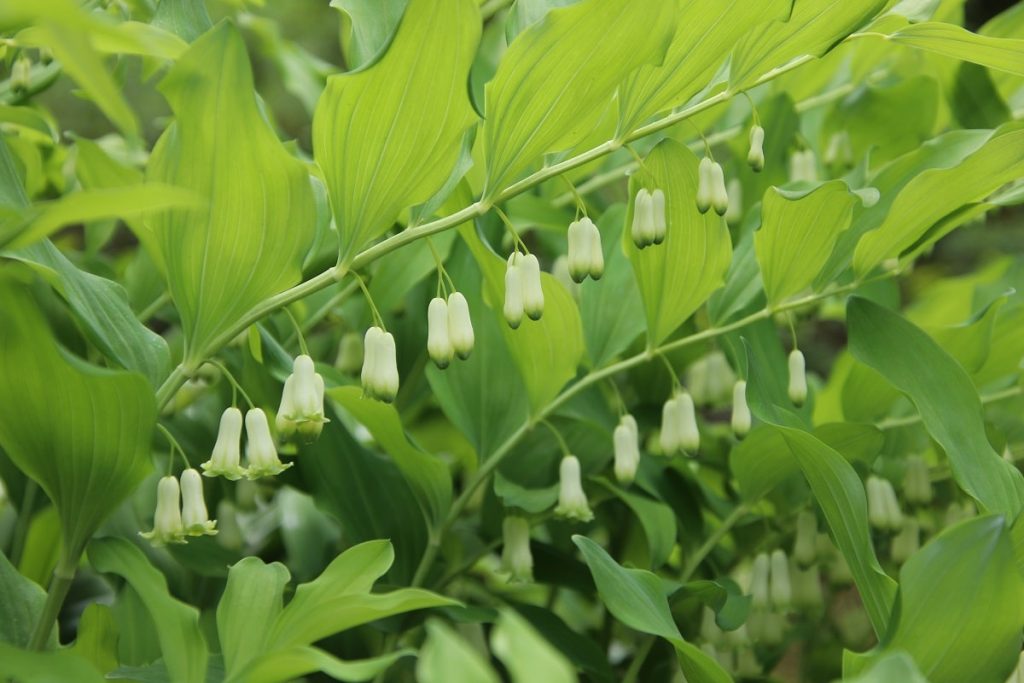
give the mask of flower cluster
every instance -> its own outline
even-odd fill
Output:
[[[395,340],[392,334],[377,326],[372,326],[367,330],[364,340],[364,355],[361,376],[361,382],[365,396],[389,403],[395,400],[399,387],[399,375],[397,367],[397,354]]]
[[[886,530],[895,532],[901,529],[903,522],[903,516],[893,486],[888,480],[873,476],[869,476],[866,483],[868,507],[868,518],[870,525],[880,530]]]
[[[664,192],[660,189],[648,190],[642,187],[636,194],[634,201],[633,221],[631,227],[631,237],[636,247],[642,249],[648,246],[661,244],[664,240],[667,232],[666,201]]]
[[[513,329],[517,329],[521,324],[524,314],[535,321],[543,316],[544,301],[539,262],[534,254],[525,254],[515,251],[508,257],[505,279],[505,294],[503,312],[507,323]]]
[[[296,357],[293,362],[293,373],[288,376],[284,384],[280,406],[276,418],[277,435],[286,440],[296,434],[306,443],[310,443],[318,438],[326,421],[324,410],[324,381],[321,375],[315,371],[314,363],[310,356],[304,354]]]
[[[572,222],[568,229],[568,252],[567,263],[570,276],[577,283],[581,283],[588,276],[595,280],[600,279],[604,271],[604,260],[600,233],[597,226],[585,215],[582,219]]]
[[[467,300],[460,292],[453,292],[446,300],[440,297],[433,298],[428,305],[428,332],[427,351],[432,361],[441,369],[447,368],[453,358],[467,359],[472,351],[475,339]]]
[[[632,415],[624,414],[621,419],[613,434],[614,466],[614,472],[617,480],[623,484],[629,484],[634,480],[640,459],[638,424]]]
[[[204,500],[202,478],[196,470],[190,468],[183,471],[179,480],[173,476],[165,476],[158,481],[156,507],[154,517],[154,528],[148,532],[139,532],[142,537],[147,539],[155,546],[186,543],[186,536],[213,535],[217,533],[215,520],[210,520]]]
[[[659,442],[663,455],[671,456],[681,452],[692,454],[699,450],[700,436],[697,424],[695,406],[692,398],[689,393],[680,390],[667,400],[663,407],[661,428]]]
[[[707,213],[712,207],[719,216],[724,216],[729,207],[729,200],[722,166],[705,155],[698,166],[698,186],[696,198],[697,207],[701,214]]]
[[[231,480],[237,480],[243,478],[254,479],[278,474],[292,465],[283,463],[279,459],[275,442],[270,430],[266,414],[262,409],[252,408],[245,414],[244,423],[247,438],[246,449],[247,468],[241,467],[241,441],[243,421],[242,413],[238,408],[230,407],[222,414],[217,438],[210,459],[201,465],[206,477],[221,476]]]

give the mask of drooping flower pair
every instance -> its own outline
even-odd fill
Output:
[[[584,216],[582,219],[572,222],[568,229],[568,256],[567,263],[571,279],[577,283],[582,283],[588,276],[595,280],[601,279],[604,271],[604,259],[600,231],[589,217]]]
[[[634,210],[631,228],[631,238],[637,248],[642,249],[648,246],[661,244],[665,239],[667,232],[666,201],[664,192],[660,189],[649,190],[644,187],[637,191],[634,201]]]
[[[505,295],[503,311],[505,319],[512,329],[517,329],[521,324],[524,314],[533,320],[539,320],[543,315],[544,301],[539,262],[534,254],[525,254],[515,251],[509,256],[505,276]]]
[[[718,216],[724,216],[729,208],[729,199],[722,166],[705,155],[700,162],[698,169],[698,186],[696,198],[697,208],[703,214],[713,207]]]
[[[204,499],[201,475],[194,469],[189,468],[183,471],[179,480],[173,476],[166,476],[160,479],[157,490],[157,500],[154,518],[154,528],[148,532],[140,532],[141,536],[156,546],[185,543],[188,536],[216,535],[216,520],[210,520]]]
[[[397,366],[397,354],[395,340],[392,334],[375,325],[367,330],[364,340],[364,353],[361,379],[364,395],[388,403],[395,399],[399,388],[399,376]]]
[[[696,414],[694,402],[690,394],[684,391],[678,391],[663,405],[661,429],[659,440],[662,452],[665,456],[671,456],[681,452],[693,454],[699,449],[700,437],[696,419]]]
[[[440,297],[433,298],[428,305],[428,339],[427,344],[428,354],[433,362],[441,369],[446,368],[455,356],[463,360],[468,358],[473,348],[475,339],[467,300],[462,293],[454,292],[446,300]]]
[[[629,414],[623,414],[613,433],[614,471],[617,481],[622,484],[628,485],[634,480],[639,464],[640,458],[638,425],[634,417]]]
[[[279,459],[275,442],[269,426],[266,414],[262,409],[252,408],[245,414],[244,423],[247,438],[246,449],[247,468],[241,467],[241,440],[243,424],[243,417],[239,408],[229,407],[222,415],[217,438],[210,459],[201,465],[205,476],[223,476],[231,481],[243,478],[254,479],[278,474],[293,465],[282,463]]]
[[[903,516],[893,486],[888,480],[873,476],[869,476],[866,483],[866,487],[868,506],[868,517],[870,525],[880,530],[886,530],[894,532],[899,531],[903,525]]]
[[[303,354],[294,358],[292,374],[288,376],[284,384],[280,406],[276,418],[276,426],[279,436],[283,439],[288,439],[297,434],[305,443],[311,443],[319,436],[326,421],[324,410],[324,381],[321,375],[315,371],[314,363],[310,356]]]

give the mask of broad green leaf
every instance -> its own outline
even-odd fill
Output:
[[[289,570],[279,563],[266,564],[257,557],[246,557],[231,567],[228,576],[227,585],[217,606],[217,628],[226,674],[229,679],[245,669],[252,661],[265,654],[269,645],[270,629],[283,608],[283,594],[290,577]]]
[[[95,602],[87,605],[82,614],[78,625],[76,639],[70,650],[76,655],[92,663],[97,670],[106,673],[118,668],[118,634],[117,627],[110,606]]]
[[[441,259],[445,261],[458,234],[454,231],[448,231],[431,237],[429,243],[425,240],[417,240],[391,252],[377,260],[369,286],[369,291],[377,308],[382,311],[396,310],[402,306],[406,297],[415,285],[436,273],[437,263],[432,252],[436,250]]]
[[[502,58],[494,78],[485,86],[486,116],[482,132],[487,174],[484,198],[492,198],[542,158],[543,154],[568,150],[582,142],[605,113],[619,84],[631,71],[644,64],[660,64],[673,33],[677,0],[584,0],[568,7],[553,9],[514,40]]]
[[[506,478],[499,471],[495,473],[493,486],[495,494],[507,508],[519,508],[529,513],[540,513],[551,508],[557,503],[559,490],[559,486],[557,482],[545,488],[526,488]]]
[[[883,643],[885,652],[905,651],[913,657],[922,674],[932,683],[957,683],[970,680],[979,683],[1003,683],[1016,666],[1021,648],[1021,632],[1024,627],[1024,581],[1016,568],[1013,549],[1005,518],[998,516],[984,516],[961,523],[944,531],[908,560],[900,572],[900,591],[894,627]]]
[[[370,681],[385,671],[397,660],[415,654],[413,649],[399,649],[384,655],[368,659],[358,660],[342,660],[319,648],[294,646],[259,657],[246,671],[243,678],[227,679],[239,683],[283,683],[296,680],[301,680],[302,676],[320,671],[336,680],[349,682]]]
[[[410,443],[405,434],[399,414],[393,406],[363,397],[360,387],[349,386],[332,389],[327,394],[369,430],[383,450],[391,456],[416,494],[425,516],[434,527],[442,522],[451,502],[452,488],[448,467],[442,460],[421,450]]]
[[[542,607],[520,602],[512,602],[511,606],[521,615],[552,645],[570,660],[583,673],[590,676],[595,683],[610,683],[617,679],[605,653],[597,642],[586,635],[577,632],[558,616],[551,611]]]
[[[348,39],[343,43],[346,60],[350,71],[364,67],[378,58],[389,46],[410,0],[332,0],[330,4],[347,15],[350,26]]]
[[[126,292],[120,284],[77,268],[47,239],[19,251],[6,253],[8,257],[23,261],[35,267],[61,292],[90,340],[106,356],[125,369],[135,371],[145,376],[154,388],[158,387],[170,370],[170,354],[166,341],[159,335],[145,327],[137,318],[129,306]]]
[[[769,304],[775,305],[804,290],[813,282],[832,252],[839,234],[849,226],[858,197],[851,192],[844,181],[834,180],[823,184],[808,192],[793,193],[775,188],[769,189],[763,198],[761,227],[754,235],[755,248]]]
[[[996,88],[988,69],[969,62],[962,62],[958,69],[951,103],[957,120],[966,128],[982,129],[995,128],[1012,118],[1012,113]]]
[[[0,553],[0,614],[4,615],[0,623],[0,643],[7,643],[17,647],[27,647],[46,600],[46,591],[38,585],[19,573],[3,553]],[[51,635],[49,646],[56,645],[56,630]]]
[[[626,78],[619,93],[619,134],[629,134],[651,116],[686,103],[706,86],[743,36],[754,27],[769,21],[785,19],[791,10],[793,0],[768,0],[752,3],[742,0],[728,0],[719,3],[683,2],[672,19],[676,32],[661,64],[641,66]]]
[[[854,677],[843,678],[850,683],[930,683],[921,673],[913,659],[907,654],[903,652],[895,652],[883,656],[866,671]]]
[[[675,646],[685,678],[693,683],[728,683],[733,680],[714,659],[683,639],[672,617],[668,603],[665,584],[656,574],[643,570],[623,568],[597,544],[588,538],[576,534],[572,539],[580,550],[592,574],[602,601],[614,617],[630,628],[664,638]]]
[[[0,356],[0,444],[17,466],[42,487],[58,510],[64,535],[63,566],[73,566],[96,529],[136,488],[150,470],[149,446],[157,412],[151,387],[142,375],[94,367],[60,350],[26,287],[14,284],[8,276],[0,281],[0,346],[4,351]]]
[[[340,239],[340,261],[347,262],[366,244],[390,229],[402,210],[429,200],[445,183],[461,154],[463,135],[476,119],[465,85],[480,33],[479,11],[473,0],[411,0],[390,46],[379,61],[364,70],[331,76],[316,110],[313,125],[313,152],[324,174]]]
[[[260,112],[254,93],[251,68],[241,35],[231,23],[223,22],[197,39],[159,85],[175,114],[175,120],[157,142],[149,162],[148,177],[196,191],[208,202],[203,208],[172,213],[149,221],[166,268],[170,293],[179,312],[186,340],[184,363],[192,368],[205,357],[207,349],[224,341],[234,325],[251,307],[299,281],[301,261],[314,236],[315,210],[309,175],[303,164],[289,155]]]
[[[452,629],[439,620],[431,619],[426,622],[427,638],[419,653],[416,669],[416,680],[420,683],[499,683],[498,676],[479,652],[466,642]]]
[[[750,87],[765,75],[795,59],[805,56],[821,57],[838,43],[870,20],[887,4],[887,0],[795,0],[791,14],[787,20],[764,23],[751,28],[739,42],[733,53],[729,81],[730,89],[737,91]]]
[[[944,56],[970,62],[993,69],[1024,77],[1024,39],[1004,38],[977,34],[955,25],[942,22],[923,22],[906,25],[890,33],[878,33],[870,31],[858,35],[882,37],[887,40]]]
[[[571,5],[580,0],[514,0],[506,19],[505,33],[508,44],[523,31],[539,21],[552,9]]]
[[[42,652],[23,650],[9,644],[0,642],[0,665],[5,676],[13,676],[18,683],[66,683],[71,680],[77,683],[105,683],[105,677],[92,666],[90,662],[73,654],[69,651],[52,651]]]
[[[496,657],[503,663],[510,674],[513,683],[533,683],[540,681],[555,683],[573,683],[578,681],[574,668],[564,656],[533,629],[527,620],[509,608],[501,611],[490,637],[491,647]]]
[[[511,354],[514,358],[524,381],[531,408],[534,413],[542,409],[576,373],[576,369],[583,355],[583,335],[580,314],[575,302],[564,286],[548,273],[540,273],[544,298],[544,311],[541,320],[535,321],[525,318],[519,328],[514,330],[505,322],[501,308],[504,296],[506,260],[489,249],[471,227],[460,228],[460,233],[472,252],[483,274],[483,281],[487,296]]]
[[[700,215],[695,203],[698,160],[687,147],[667,138],[657,145],[643,162],[643,166],[630,178],[629,191],[631,198],[642,188],[662,190],[665,194],[667,231],[664,243],[640,250],[633,244],[629,228],[633,219],[633,204],[627,214],[622,240],[623,247],[632,264],[644,304],[650,347],[662,343],[692,315],[723,282],[731,260],[732,249],[727,223],[712,211]]]
[[[897,257],[924,236],[930,228],[961,207],[980,201],[1006,183],[1024,175],[1024,123],[1012,122],[994,132],[983,146],[953,167],[929,170],[919,174],[902,188],[881,224],[861,239],[854,253],[852,266],[861,276],[886,259]]]
[[[207,30],[213,26],[206,9],[204,0],[162,0],[157,6],[151,24],[171,32],[188,42],[192,42]]]
[[[89,562],[97,572],[116,574],[124,578],[138,594],[156,626],[164,662],[172,680],[184,683],[201,683],[205,681],[208,655],[206,643],[199,627],[199,613],[197,609],[173,598],[169,593],[165,576],[149,563],[142,551],[124,539],[111,537],[93,541],[89,547]]]
[[[847,315],[851,350],[855,358],[876,370],[914,402],[929,433],[942,447],[948,457],[954,477],[961,488],[978,501],[985,510],[1015,518],[1024,506],[1024,478],[1018,469],[1001,458],[991,446],[986,435],[982,406],[968,374],[925,333],[897,314],[863,298],[852,298],[848,305]]]
[[[647,565],[653,570],[661,566],[668,558],[676,542],[676,527],[675,516],[671,508],[664,504],[644,496],[622,489],[606,479],[597,479],[599,484],[621,500],[633,513],[641,524],[648,547],[648,558]]]

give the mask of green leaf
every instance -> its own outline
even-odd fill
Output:
[[[511,606],[528,621],[547,641],[568,658],[578,668],[595,682],[610,683],[617,679],[605,653],[597,642],[586,635],[580,634],[550,610],[534,605],[512,601]]]
[[[495,473],[493,486],[495,495],[499,497],[505,507],[515,507],[529,513],[538,514],[553,507],[558,501],[559,486],[557,482],[545,488],[527,488],[516,483],[505,477],[499,471]]]
[[[763,198],[761,227],[754,235],[755,248],[769,304],[775,305],[800,292],[811,285],[833,251],[838,236],[849,226],[858,198],[843,181],[835,180],[823,184],[805,193],[792,193],[774,188],[768,190]]]
[[[881,224],[861,239],[854,252],[853,265],[857,274],[863,275],[888,258],[897,257],[924,236],[930,228],[961,207],[980,201],[1006,183],[1024,175],[1024,123],[1012,122],[994,132],[982,147],[955,166],[926,171],[918,175],[902,188]]]
[[[850,683],[930,683],[921,673],[913,659],[904,652],[893,652],[882,657],[863,673],[851,678],[843,678]]]
[[[547,153],[569,150],[583,141],[605,113],[619,85],[628,74],[640,65],[660,63],[674,31],[675,0],[584,0],[569,7],[553,9],[514,40],[502,58],[494,77],[485,87],[486,115],[482,133],[487,173],[484,198],[492,198]]]
[[[340,261],[348,263],[358,250],[390,228],[402,210],[429,200],[446,182],[461,153],[463,136],[476,119],[465,85],[480,34],[479,10],[473,0],[411,0],[390,46],[378,62],[357,72],[331,76],[321,97],[313,121],[313,153],[324,174],[340,239]]]
[[[599,484],[625,503],[641,523],[648,546],[648,565],[650,569],[657,569],[667,560],[676,542],[676,529],[675,514],[669,506],[641,495],[622,489],[606,479],[596,479]]]
[[[393,406],[363,397],[360,387],[348,386],[329,390],[328,395],[336,401],[358,421],[368,429],[381,447],[392,457],[416,495],[425,516],[434,527],[443,521],[451,502],[452,490],[451,478],[446,464],[435,456],[428,454],[411,444],[406,437],[399,414]]]
[[[1021,647],[1021,631],[1024,626],[1024,580],[1016,569],[1010,535],[1005,519],[1000,516],[986,516],[969,520],[945,530],[909,559],[900,572],[900,591],[895,626],[885,641],[883,652],[907,651],[930,683],[957,683],[968,680],[980,683],[1003,683],[1016,666]]]
[[[978,501],[985,510],[1015,518],[1024,506],[1024,477],[1017,468],[1002,459],[987,440],[981,403],[968,374],[926,334],[897,314],[863,298],[850,298],[847,313],[851,351],[855,358],[876,370],[914,402],[929,433],[942,447],[948,457],[954,477],[961,488]]]
[[[124,539],[111,537],[93,541],[89,547],[89,561],[97,572],[116,574],[124,578],[138,594],[152,618],[157,630],[163,659],[172,680],[183,683],[201,683],[205,682],[208,653],[205,641],[199,626],[199,613],[197,609],[170,596],[165,576],[149,563],[142,551]]]
[[[27,647],[46,600],[46,591],[38,585],[19,573],[3,553],[0,553],[0,614],[4,615],[0,623],[0,643],[8,643],[16,647]],[[56,645],[56,631],[53,631],[49,644],[51,647]]]
[[[187,41],[192,42],[213,25],[208,14],[203,0],[161,0],[152,19],[151,24],[169,31]]]
[[[203,208],[162,216],[150,222],[166,269],[170,292],[180,315],[186,339],[184,363],[192,367],[205,357],[207,349],[225,342],[234,325],[251,307],[299,281],[301,261],[314,236],[315,208],[309,175],[303,164],[289,155],[260,112],[254,93],[251,68],[242,37],[230,23],[223,22],[197,39],[164,78],[160,87],[175,114],[175,121],[158,140],[149,162],[148,177],[194,190],[208,201]]]
[[[258,557],[246,557],[232,566],[228,575],[227,585],[217,607],[217,628],[226,674],[229,679],[245,669],[254,660],[265,654],[269,645],[271,628],[283,608],[283,594],[290,577],[287,567],[277,562],[266,564]]]
[[[768,21],[785,19],[791,10],[792,0],[771,0],[755,3],[738,0],[727,0],[719,3],[686,2],[681,4],[672,20],[677,28],[664,59],[659,65],[643,65],[627,77],[620,90],[619,133],[630,133],[651,116],[685,103],[705,87],[742,37],[753,28]]]
[[[368,659],[358,660],[342,660],[321,649],[308,647],[291,647],[268,654],[256,660],[250,668],[246,670],[244,678],[228,679],[246,683],[282,683],[299,679],[305,675],[319,671],[336,680],[357,682],[371,680],[388,669],[396,660],[416,654],[412,649],[399,649],[384,655]]]
[[[0,642],[0,658],[5,676],[13,676],[18,683],[66,683],[71,680],[77,683],[104,683],[106,679],[88,661],[77,656],[68,651],[54,651],[40,652],[23,650],[9,644]]]
[[[695,203],[698,160],[687,147],[669,138],[658,144],[646,158],[641,169],[630,178],[629,195],[634,198],[639,188],[660,189],[665,193],[667,231],[664,243],[640,250],[633,244],[629,230],[633,217],[632,205],[627,215],[622,240],[623,247],[633,266],[646,312],[649,345],[658,345],[666,339],[702,305],[715,290],[722,286],[730,263],[732,249],[727,223],[712,211],[700,215]]]
[[[75,655],[92,663],[95,668],[105,674],[118,668],[118,631],[111,608],[104,604],[94,602],[87,605],[82,614],[78,625],[76,640],[70,649]]]
[[[431,619],[426,622],[427,638],[420,650],[416,670],[416,680],[422,683],[499,683],[499,678],[484,658],[452,629],[437,619]]]
[[[951,103],[957,120],[966,128],[974,128],[978,129],[995,128],[1013,118],[1010,110],[996,89],[989,71],[985,68],[969,62],[962,62],[958,69]]]
[[[330,6],[338,9],[346,14],[351,25],[348,39],[344,44],[346,61],[351,72],[374,62],[388,48],[410,0],[332,0]]]
[[[94,367],[60,350],[28,290],[6,278],[0,279],[0,346],[4,351],[0,356],[0,445],[21,470],[41,485],[58,510],[64,535],[63,565],[72,567],[96,529],[136,488],[150,470],[149,446],[157,412],[151,386],[142,375]]]
[[[866,32],[860,35],[883,37],[887,40],[944,56],[969,62],[1007,73],[1024,76],[1024,39],[1002,38],[977,34],[955,25],[942,22],[923,22],[914,24],[909,24],[891,33]]]
[[[509,10],[506,20],[505,33],[508,44],[523,31],[539,21],[552,9],[571,5],[580,0],[515,0]]]
[[[527,620],[509,608],[501,611],[490,638],[492,651],[509,672],[513,683],[533,683],[540,681],[555,683],[574,683],[578,680],[574,668],[565,657],[533,629]]]
[[[732,679],[713,659],[691,644],[684,641],[673,619],[668,604],[665,583],[653,573],[643,570],[622,568],[597,544],[584,536],[576,535],[571,538],[580,550],[592,574],[602,601],[614,617],[630,628],[664,638],[675,646],[680,659],[680,664],[688,681],[695,683],[730,683]]]

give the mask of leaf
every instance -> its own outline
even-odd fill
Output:
[[[767,73],[805,55],[820,57],[855,30],[866,23],[888,4],[886,0],[796,0],[788,20],[764,23],[752,28],[737,45],[733,54],[729,81],[730,89],[738,92],[754,84]]]
[[[536,632],[526,619],[510,609],[500,610],[498,619],[490,637],[492,651],[509,672],[513,683],[534,683],[541,680],[552,683],[574,683],[578,680],[574,668],[564,656]]]
[[[857,275],[863,275],[886,259],[896,257],[912,246],[934,225],[956,210],[966,205],[982,200],[1005,183],[1024,175],[1024,123],[1012,122],[994,132],[982,147],[953,167],[924,171],[903,187],[881,224],[861,239],[854,252],[853,265]]]
[[[594,640],[574,630],[558,616],[548,609],[520,602],[511,602],[511,606],[530,623],[534,629],[584,673],[588,675],[595,681],[610,682],[615,680],[615,675],[603,650]]]
[[[232,566],[228,575],[227,585],[217,607],[217,631],[228,679],[242,671],[254,660],[265,654],[269,646],[271,628],[283,608],[283,594],[290,577],[287,567],[277,562],[266,564],[257,557],[246,557]]]
[[[648,565],[650,569],[657,569],[667,560],[675,544],[677,531],[674,512],[666,504],[625,490],[602,478],[597,480],[599,484],[621,500],[633,513],[641,524],[648,547]]]
[[[571,5],[580,0],[515,0],[510,8],[506,20],[505,33],[508,44],[512,42],[515,37],[532,25],[543,19],[550,10]]]
[[[553,9],[514,40],[502,58],[494,77],[485,87],[486,114],[482,134],[487,176],[484,198],[492,198],[547,153],[569,150],[583,141],[604,114],[622,80],[639,65],[660,63],[674,31],[675,0],[584,0],[568,7]]]
[[[754,234],[755,248],[769,304],[775,305],[804,290],[813,282],[832,252],[838,237],[849,225],[858,199],[843,181],[836,180],[822,184],[806,193],[791,193],[774,188],[765,193],[762,208],[761,228]]]
[[[1009,108],[996,89],[989,71],[985,68],[969,62],[962,62],[958,68],[951,103],[957,120],[966,128],[974,128],[978,129],[995,128],[1013,118]]]
[[[882,657],[863,673],[851,678],[843,678],[851,683],[930,683],[927,679],[922,676],[914,660],[904,652],[893,652]]]
[[[663,61],[655,65],[643,65],[627,77],[620,90],[619,134],[630,133],[651,116],[687,102],[704,88],[732,51],[738,41],[750,30],[762,23],[786,18],[791,10],[792,0],[769,0],[765,2],[752,3],[741,0],[728,0],[718,3],[685,2],[681,4],[672,20],[676,30]]]
[[[978,501],[985,510],[1015,518],[1024,506],[1024,475],[995,452],[986,436],[982,405],[967,373],[925,333],[895,313],[862,298],[850,298],[847,313],[851,351],[855,358],[876,370],[914,402],[929,433],[942,447],[949,459],[954,478],[962,489]]]
[[[0,349],[0,445],[23,472],[40,484],[58,510],[64,535],[62,566],[66,569],[75,565],[89,538],[99,526],[136,488],[150,470],[149,446],[157,412],[151,386],[140,374],[98,368],[61,352],[27,289],[12,282],[9,275],[0,282]]]
[[[12,676],[20,683],[65,683],[70,680],[79,683],[104,683],[105,679],[88,661],[76,656],[68,651],[50,651],[42,652],[23,650],[9,644],[0,642],[0,659],[3,663],[4,676]]]
[[[882,37],[889,41],[952,58],[970,62],[993,69],[1024,77],[1024,40],[1020,39],[994,37],[973,33],[961,27],[943,22],[923,22],[904,26],[891,33],[881,33],[867,32],[861,35]]]
[[[78,625],[76,639],[70,650],[76,655],[92,663],[95,668],[105,674],[118,668],[118,632],[111,608],[104,604],[94,602],[87,605],[82,614]]]
[[[329,390],[328,395],[335,400],[358,421],[366,427],[385,451],[392,457],[416,495],[425,516],[434,527],[441,524],[451,503],[452,487],[448,466],[440,459],[413,446],[406,437],[399,414],[393,406],[363,397],[360,387],[348,386]]]
[[[225,21],[196,39],[159,85],[175,115],[175,121],[157,142],[149,162],[148,177],[193,190],[208,201],[203,208],[162,216],[149,222],[166,268],[170,293],[180,315],[186,340],[183,363],[192,368],[204,358],[207,350],[226,341],[234,326],[251,307],[299,281],[301,261],[314,236],[315,210],[309,175],[302,163],[289,155],[261,114],[254,93],[252,75],[243,40],[235,27]]]
[[[429,619],[426,624],[427,638],[420,650],[416,668],[416,680],[422,683],[499,683],[498,676],[483,657],[452,629],[437,619]]]
[[[505,477],[499,471],[495,473],[493,486],[495,495],[500,498],[504,506],[508,508],[516,507],[526,512],[536,514],[540,513],[551,508],[558,502],[559,486],[557,482],[545,488],[527,488],[516,483]]]
[[[98,572],[116,574],[124,578],[139,595],[156,627],[165,664],[172,680],[183,683],[201,683],[205,681],[208,654],[206,644],[199,626],[199,613],[197,609],[170,597],[165,576],[149,563],[142,551],[124,539],[111,537],[93,541],[89,547],[89,562]]]
[[[883,652],[905,651],[913,657],[922,674],[932,683],[957,683],[968,680],[980,683],[1002,683],[1016,666],[1021,647],[1021,631],[1024,626],[1024,582],[1014,563],[1014,554],[1006,521],[1002,516],[985,516],[966,521],[943,531],[909,559],[900,572],[900,589],[895,627],[884,642]]]
[[[466,82],[480,34],[479,10],[473,0],[411,0],[389,48],[377,63],[361,71],[331,76],[318,104],[313,123],[313,153],[324,174],[340,239],[340,261],[347,264],[359,249],[389,229],[403,209],[427,201],[445,184],[461,153],[463,135],[477,118],[468,100]]]
[[[346,60],[350,71],[362,68],[374,62],[387,49],[406,10],[410,0],[332,0],[330,6],[338,9],[346,14],[351,24],[349,39],[344,43]]]
[[[664,243],[639,250],[632,242],[629,231],[633,218],[632,205],[627,215],[622,240],[623,247],[633,266],[646,312],[649,346],[659,345],[677,329],[722,285],[730,263],[732,249],[728,228],[724,220],[712,211],[701,216],[695,204],[698,160],[687,147],[669,138],[658,144],[643,162],[643,166],[630,178],[629,193],[634,198],[639,188],[660,189],[665,193],[667,231]]]
[[[170,371],[170,353],[166,341],[159,335],[145,327],[136,317],[129,305],[126,292],[120,284],[79,269],[73,264],[47,239],[15,252],[9,252],[4,255],[31,264],[53,283],[63,295],[92,343],[106,356],[125,369],[135,371],[145,376],[153,387],[157,388]]]
[[[20,574],[3,553],[0,553],[0,614],[5,615],[0,622],[0,643],[7,643],[20,648],[27,647],[36,624],[40,618],[46,599],[46,591],[38,585]],[[54,631],[48,644],[51,648],[56,645],[56,631]]]
[[[246,672],[244,678],[235,680],[251,683],[281,683],[295,680],[301,676],[319,671],[336,680],[345,681],[370,681],[386,670],[397,660],[415,654],[414,650],[404,648],[373,658],[358,660],[342,660],[321,649],[312,647],[290,647],[259,658]]]
[[[192,42],[213,25],[208,14],[203,0],[162,0],[157,6],[151,24],[171,32],[188,42]]]
[[[614,617],[630,628],[664,638],[676,647],[682,669],[688,681],[695,683],[728,683],[732,680],[719,664],[693,645],[684,641],[672,617],[669,607],[664,582],[651,572],[635,569],[626,569],[617,564],[601,547],[586,537],[575,535],[571,538],[580,550],[592,574],[602,601]]]

